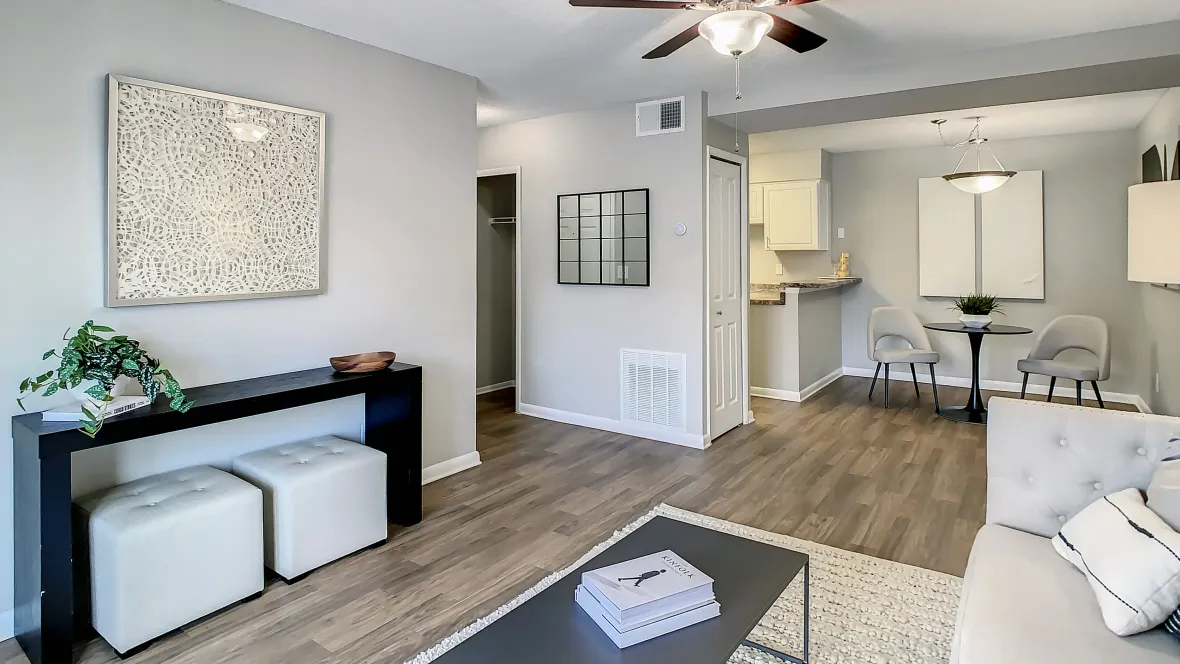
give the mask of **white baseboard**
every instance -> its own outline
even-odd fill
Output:
[[[809,398],[844,375],[843,367],[837,369],[798,392],[750,386],[750,396],[761,397],[794,402],[802,402]]]
[[[1102,398],[1108,402],[1134,405],[1142,412],[1151,412],[1145,401],[1138,395],[1102,391]],[[1021,383],[1017,382],[990,380],[980,380],[980,385],[983,390],[1006,392],[1019,394],[1021,390]],[[936,373],[939,385],[968,388],[972,385],[969,377],[944,376]],[[874,370],[859,367],[843,367],[843,375],[873,378]],[[912,383],[912,377],[906,364],[899,370],[891,371],[890,380]],[[1067,380],[1064,386],[1059,386],[1055,391],[1055,396],[1073,397],[1075,393],[1072,380]],[[1029,383],[1027,390],[1027,394],[1048,395],[1048,385]],[[920,367],[918,373],[918,383],[930,384],[929,372],[924,373]],[[1083,399],[1096,400],[1096,396],[1091,388],[1083,388]]]
[[[750,396],[774,399],[783,401],[798,402],[802,402],[801,393],[797,391],[791,391],[751,386],[750,389]]]
[[[699,449],[706,449],[710,444],[707,436],[680,431],[663,427],[616,420],[533,405],[521,402],[518,412],[523,415],[637,437]]]
[[[481,459],[478,450],[422,469],[422,486],[480,465]]]
[[[481,387],[477,387],[476,392],[476,396],[480,395],[506,389],[515,387],[515,379]]]

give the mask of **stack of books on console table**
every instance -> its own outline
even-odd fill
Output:
[[[712,579],[669,550],[661,552],[584,573],[576,592],[575,601],[620,648],[625,648],[718,616],[721,608],[714,596]]]

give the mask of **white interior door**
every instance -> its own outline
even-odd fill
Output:
[[[742,320],[745,306],[741,257],[742,227],[742,175],[740,166],[715,158],[709,158],[709,249],[710,387],[710,438],[714,439],[744,422],[743,377],[743,349],[745,338]]]

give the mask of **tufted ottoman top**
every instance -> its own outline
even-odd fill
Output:
[[[241,456],[234,460],[234,469],[248,469],[250,475],[268,482],[289,482],[304,477],[312,477],[340,470],[383,461],[385,456],[382,452],[363,445],[332,436],[324,436],[317,438],[257,451]]]
[[[182,515],[186,512],[204,509],[221,501],[235,500],[258,491],[256,487],[228,473],[206,466],[197,466],[147,477],[81,497],[74,502],[89,514],[92,522],[98,522],[122,529]]]

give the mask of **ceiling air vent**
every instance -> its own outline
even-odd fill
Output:
[[[684,131],[684,108],[685,96],[674,98],[645,102],[636,104],[636,134],[638,137]]]
[[[629,349],[621,349],[620,386],[622,420],[669,428],[683,431],[686,427],[686,354]]]

